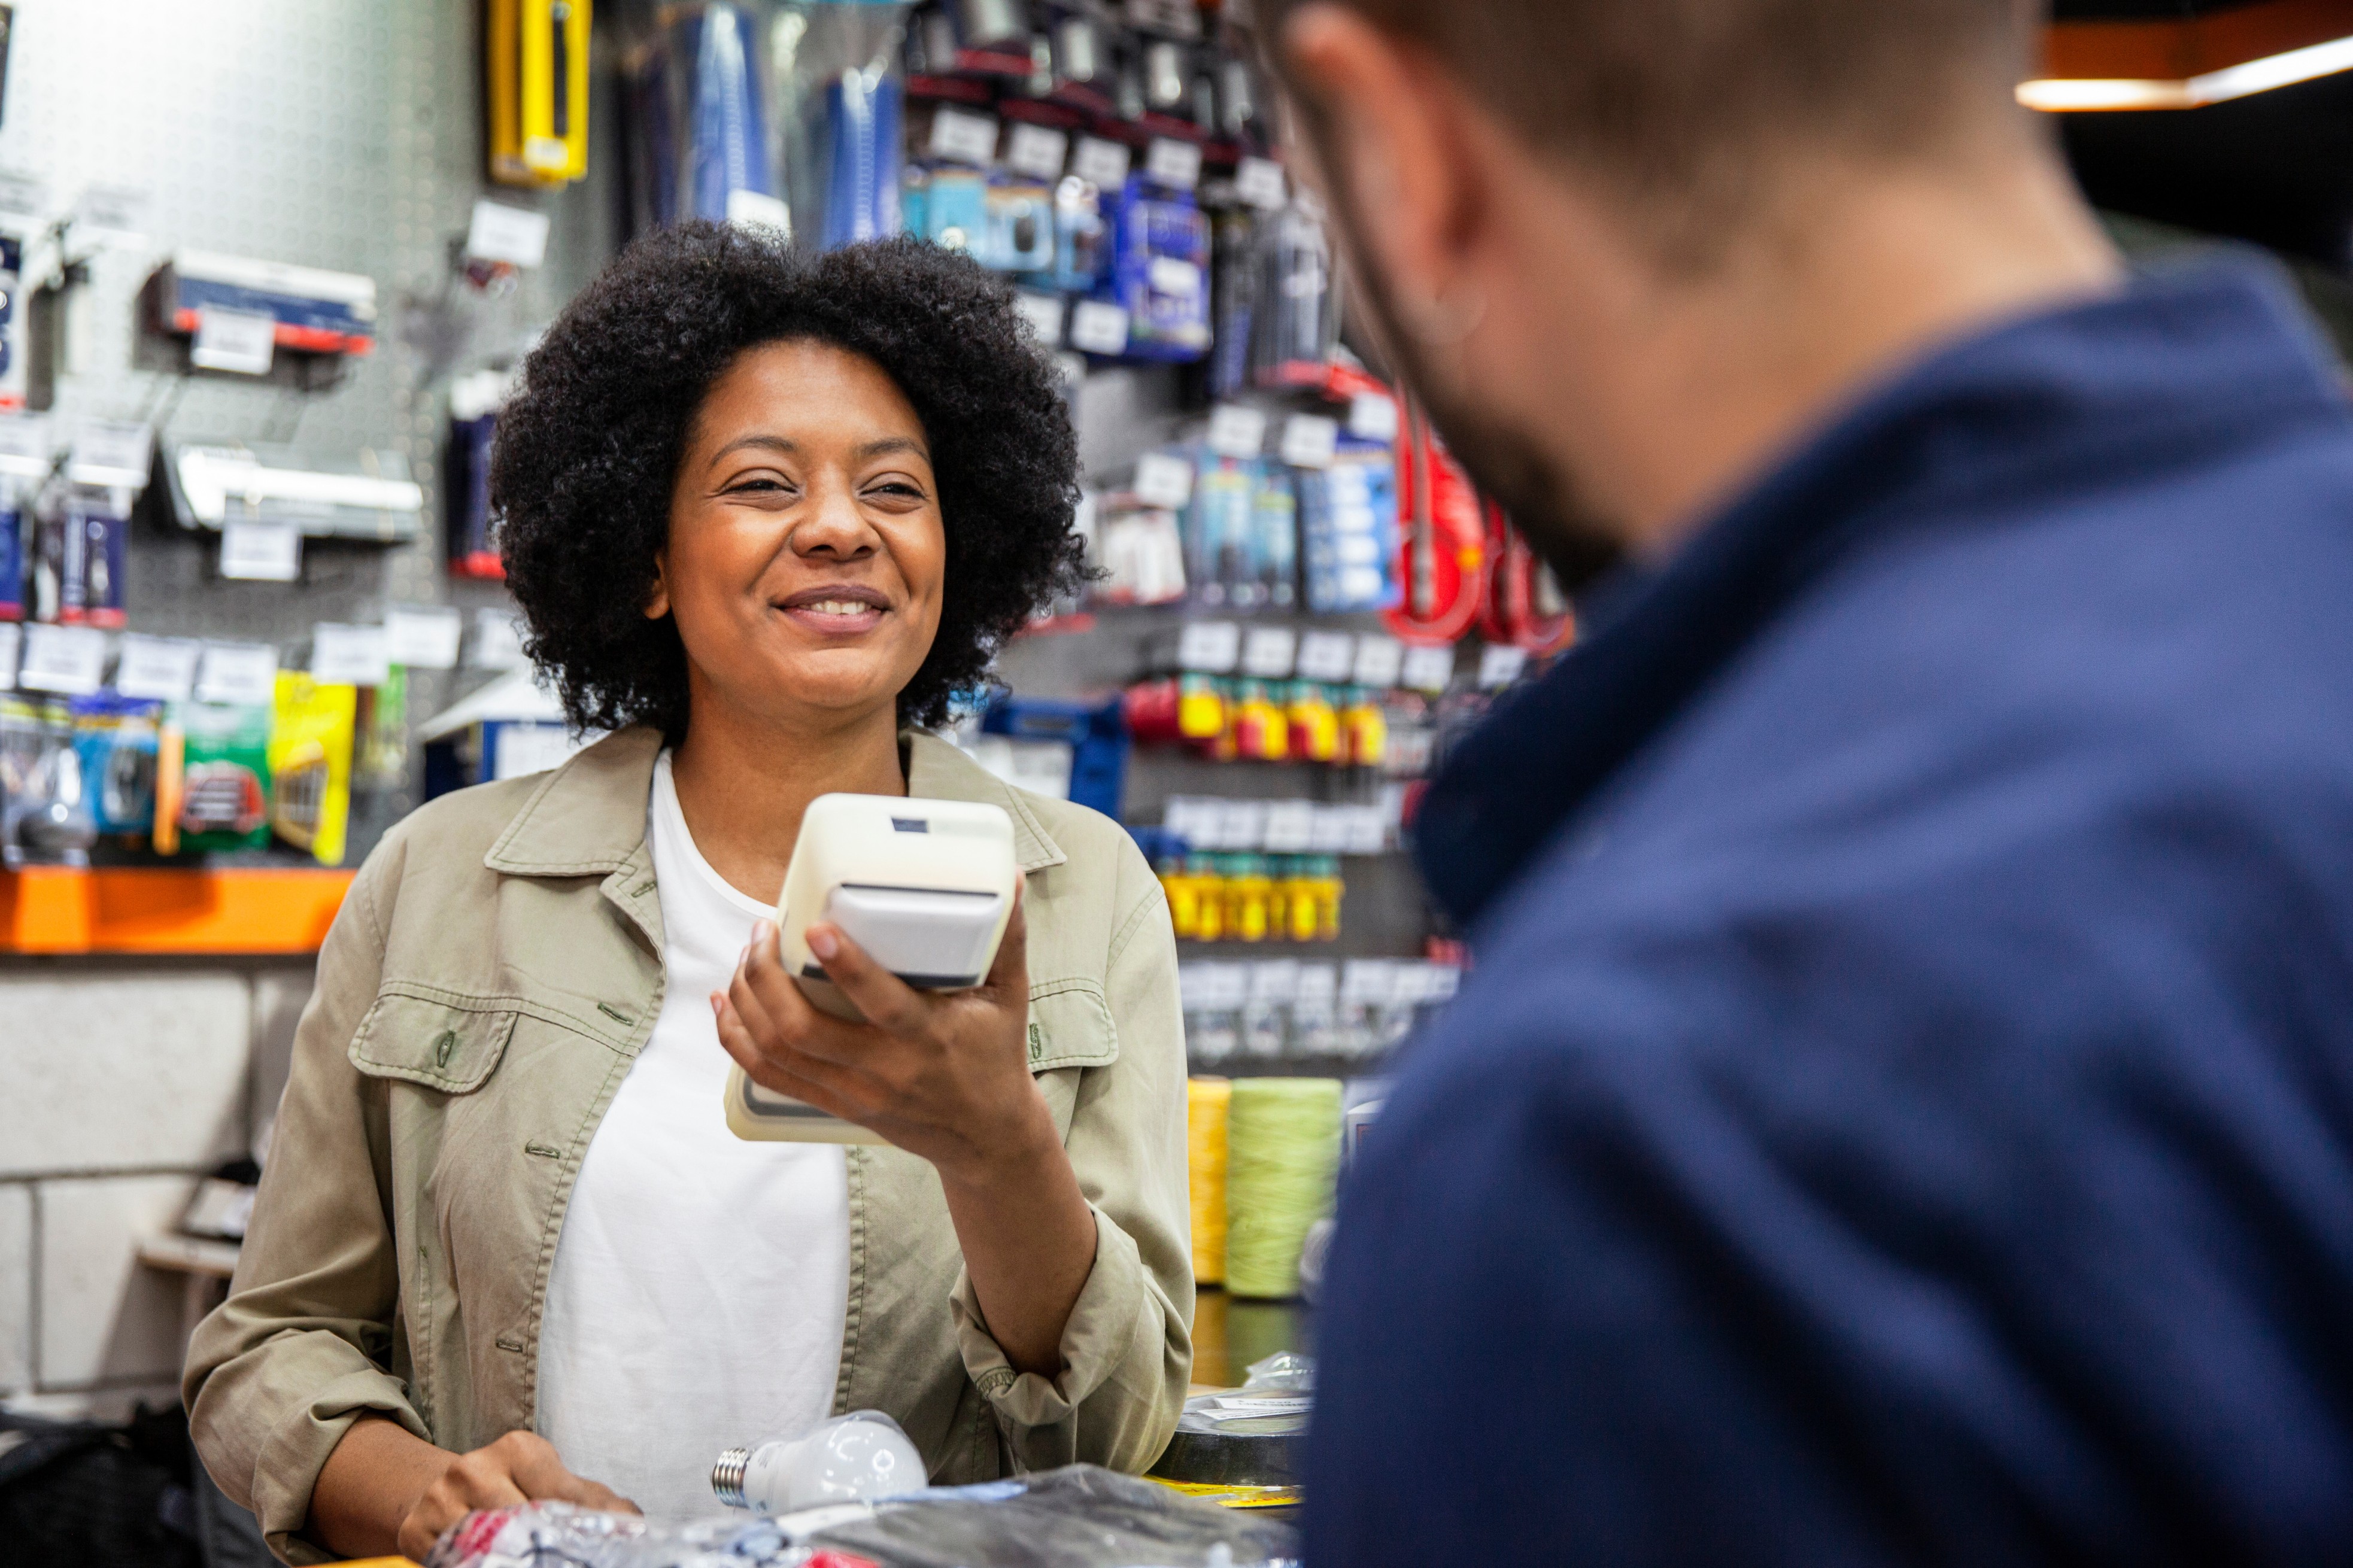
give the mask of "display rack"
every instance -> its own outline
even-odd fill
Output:
[[[289,868],[104,868],[90,869],[38,866],[0,874],[0,954],[272,955],[313,953],[321,944],[353,879],[353,871]]]

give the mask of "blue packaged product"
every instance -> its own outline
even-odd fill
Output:
[[[25,618],[27,568],[26,494],[23,487],[0,479],[0,621],[14,621]]]
[[[971,251],[984,240],[987,224],[987,190],[984,177],[972,169],[940,168],[931,171],[923,207],[925,222],[924,237],[946,248]]]
[[[1252,481],[1245,465],[1237,459],[1203,456],[1183,525],[1186,572],[1194,601],[1206,606],[1247,609],[1256,605],[1251,588],[1257,574],[1252,561]]]
[[[69,706],[74,749],[79,756],[84,791],[97,832],[102,835],[145,835],[153,829],[160,703],[101,692],[72,700]]]
[[[1187,195],[1160,193],[1138,176],[1131,176],[1107,217],[1114,246],[1109,297],[1127,310],[1130,319],[1129,358],[1187,363],[1205,357],[1211,344],[1208,280],[1211,244],[1209,221]]]
[[[1256,570],[1254,585],[1260,604],[1277,610],[1293,608],[1297,600],[1298,542],[1298,508],[1289,472],[1283,465],[1262,462],[1252,463],[1251,526],[1254,546],[1252,563]]]
[[[1395,455],[1388,446],[1352,438],[1344,440],[1332,466],[1324,470],[1302,470],[1297,475],[1303,584],[1308,610],[1321,614],[1378,611],[1395,606],[1399,597],[1395,568],[1398,550]]]
[[[1055,258],[1056,234],[1051,194],[1043,186],[1026,181],[1002,180],[992,182],[983,194],[986,216],[983,238],[974,253],[984,265],[1000,271],[1035,273],[1051,268]]]
[[[1093,184],[1072,175],[1059,183],[1054,193],[1054,258],[1050,272],[1036,280],[1060,292],[1092,293],[1102,280],[1108,249],[1108,234],[1102,209],[1101,193]]]

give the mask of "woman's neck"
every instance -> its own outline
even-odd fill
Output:
[[[833,724],[786,726],[752,721],[714,703],[696,703],[686,739],[672,752],[672,776],[682,814],[700,854],[724,880],[748,896],[770,903],[779,895],[807,804],[823,794],[839,793],[903,795],[908,788],[900,759],[895,705]]]

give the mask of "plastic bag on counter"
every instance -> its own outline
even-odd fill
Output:
[[[1165,1487],[1091,1466],[1072,1466],[1020,1479],[911,1493],[898,1498],[828,1506],[769,1519],[734,1515],[673,1528],[550,1502],[475,1513],[450,1529],[429,1554],[426,1568],[1291,1568],[1300,1555],[1295,1531],[1286,1525],[1186,1499]]]

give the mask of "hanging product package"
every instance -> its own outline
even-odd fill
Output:
[[[189,701],[171,705],[159,769],[156,811],[170,812],[177,831],[176,847],[190,850],[247,849],[265,847],[269,838],[271,710],[269,706]],[[179,744],[176,770],[169,753],[175,732]]]
[[[690,219],[779,223],[784,211],[775,169],[764,81],[762,42],[766,8],[716,0],[710,4],[663,6],[626,58],[630,84],[633,210],[638,227],[662,226]]]
[[[785,172],[794,233],[827,249],[900,233],[904,92],[902,44],[910,5],[903,0],[786,0],[774,18],[765,58],[775,74],[772,86],[781,135],[777,163]]]
[[[323,866],[342,864],[347,830],[357,693],[353,686],[314,682],[307,674],[282,670],[276,677],[274,710],[268,747],[270,790],[269,826],[280,839],[310,852]]]

